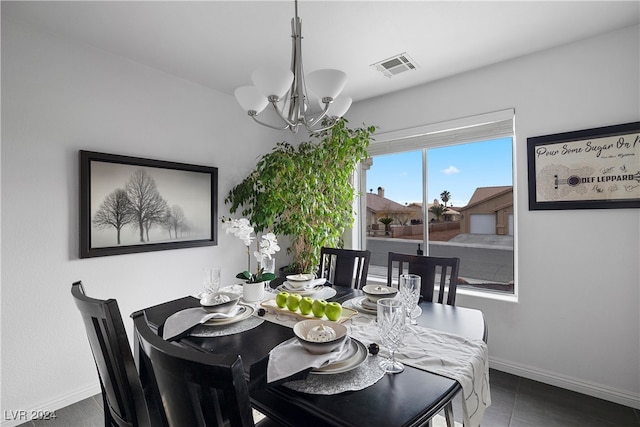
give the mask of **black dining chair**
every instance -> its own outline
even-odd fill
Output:
[[[424,301],[443,303],[448,305],[455,306],[460,259],[456,257],[451,258],[404,254],[389,252],[388,257],[388,263],[387,286],[391,287],[394,282],[399,283],[399,276],[405,273],[414,274],[421,276],[421,296]],[[445,405],[444,411],[447,427],[454,427],[453,405],[451,401]],[[437,300],[433,300],[436,284],[438,284],[438,291]]]
[[[80,312],[83,320],[97,370],[102,392],[105,422],[105,426],[132,427],[154,427],[163,425],[162,417],[152,399],[152,394],[145,392],[141,383],[118,305],[115,299],[101,300],[86,296],[82,282],[78,281],[72,284],[71,293]]]
[[[185,348],[178,344],[166,341],[150,329],[144,311],[139,311],[132,314],[141,364],[145,364],[153,379],[153,386],[163,406],[169,427],[202,427],[206,426],[247,427],[252,426],[269,427],[277,425],[272,419],[266,418],[254,424],[247,382],[241,358],[236,354],[212,354]]]
[[[320,277],[326,278],[329,282],[335,285],[343,286],[357,289],[361,289],[366,283],[371,253],[369,250],[356,250],[322,247],[321,250],[319,271]]]
[[[414,255],[389,252],[388,257],[388,264],[387,285],[391,286],[393,282],[398,283],[399,276],[405,273],[415,274],[421,276],[421,295],[424,301],[442,303],[449,305],[455,306],[460,259],[456,257],[451,258]],[[438,285],[437,294],[437,299],[434,299],[434,295],[436,284]]]

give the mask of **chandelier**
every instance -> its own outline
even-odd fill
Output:
[[[301,21],[298,15],[297,0],[295,0],[295,17],[291,19],[292,33],[291,70],[275,67],[262,67],[253,72],[251,78],[254,86],[245,86],[237,88],[234,93],[237,100],[242,107],[257,123],[274,129],[289,130],[295,134],[301,124],[312,133],[331,128],[346,112],[351,105],[352,99],[347,96],[339,96],[345,85],[347,76],[344,72],[333,69],[325,69],[314,71],[305,77],[303,73],[301,39]],[[266,109],[270,103],[278,117],[275,125],[259,119],[258,115]]]

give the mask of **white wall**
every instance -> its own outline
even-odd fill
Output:
[[[640,213],[638,209],[543,211],[528,211],[526,139],[530,137],[630,122],[640,120],[640,62],[639,27],[633,27],[460,75],[418,88],[360,103],[352,107],[347,117],[351,123],[379,124],[381,133],[511,108],[516,110],[515,165],[518,303],[459,295],[458,305],[482,309],[489,324],[489,345],[492,367],[640,408],[640,262]]]
[[[71,282],[82,279],[89,295],[99,298],[117,298],[131,340],[133,335],[130,314],[136,310],[198,291],[201,286],[201,268],[208,264],[222,265],[224,282],[234,283],[233,275],[245,267],[244,247],[240,240],[220,233],[218,246],[164,251],[86,259],[78,259],[79,149],[219,167],[219,194],[222,198],[253,166],[257,157],[283,138],[281,133],[252,124],[233,98],[96,49],[37,33],[8,22],[2,22],[2,330],[2,410],[56,409],[99,392],[97,375],[80,317],[70,294]],[[219,215],[228,214],[228,208],[219,200]]]

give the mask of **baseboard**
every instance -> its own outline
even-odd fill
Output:
[[[588,382],[575,378],[569,377],[553,372],[518,364],[508,361],[495,358],[490,358],[490,367],[494,369],[529,379],[591,396],[637,409],[640,409],[640,394],[631,393],[627,391],[611,388],[600,384]]]
[[[48,402],[44,402],[36,407],[22,410],[18,413],[17,411],[11,412],[7,410],[3,410],[2,419],[0,426],[5,427],[13,427],[28,422],[34,414],[51,413],[60,409],[78,402],[82,400],[101,393],[99,382],[80,389],[72,393],[56,397]]]

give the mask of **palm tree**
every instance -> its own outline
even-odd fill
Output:
[[[433,213],[435,216],[437,221],[440,221],[440,218],[449,210],[445,205],[435,204],[429,208],[429,212]]]
[[[451,199],[451,195],[448,191],[444,190],[440,195],[442,201],[443,201],[445,207],[447,204],[447,202]]]
[[[385,225],[385,235],[389,235],[390,225],[393,221],[393,218],[389,217],[382,217],[384,218],[379,218],[381,219],[377,220]]]

